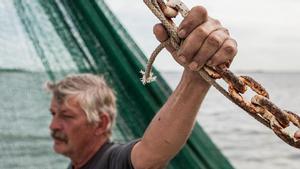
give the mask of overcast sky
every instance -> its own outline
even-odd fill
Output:
[[[294,0],[215,0],[183,0],[190,7],[201,4],[206,7],[210,15],[220,20],[230,31],[233,37],[238,41],[239,47],[239,52],[232,67],[235,70],[254,70],[289,71],[300,71],[300,9],[300,1]],[[152,25],[158,22],[144,4],[142,0],[106,0],[108,4],[139,45],[148,56],[158,43],[154,38],[152,31]],[[169,56],[165,53],[158,58],[155,65],[161,70],[177,70],[178,66],[171,60]]]

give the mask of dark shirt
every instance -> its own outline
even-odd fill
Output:
[[[88,162],[82,167],[79,169],[134,169],[131,162],[131,151],[133,147],[138,141],[137,139],[126,144],[119,144],[111,142],[108,142],[104,144]],[[68,169],[72,169],[73,168],[71,164],[70,164],[68,168]]]

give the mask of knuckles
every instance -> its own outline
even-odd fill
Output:
[[[207,40],[210,45],[215,47],[219,47],[221,44],[222,43],[220,39],[217,35],[213,35],[213,34],[209,36]]]
[[[205,37],[209,36],[210,32],[208,30],[207,31],[205,27],[199,26],[198,26],[195,31],[195,36],[204,37]]]

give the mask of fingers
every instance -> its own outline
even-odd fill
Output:
[[[230,37],[229,36],[227,32],[226,32],[224,28],[220,28],[210,33],[203,43],[201,47],[197,52],[192,59],[193,61],[188,65],[191,70],[198,70],[203,67],[206,62],[220,49],[226,39]]]
[[[153,33],[154,33],[158,41],[163,42],[167,40],[168,40],[169,37],[167,32],[163,25],[161,24],[156,24],[153,29]],[[165,47],[167,48],[166,49],[172,54],[176,52],[174,48],[170,45]]]
[[[154,25],[153,29],[153,33],[154,33],[158,41],[159,40],[161,42],[162,42],[166,41],[169,37],[167,33],[167,32],[162,24],[158,24]]]
[[[225,63],[229,68],[229,66],[237,52],[237,45],[235,41],[230,36],[228,30],[223,27],[219,21],[212,18],[208,17],[206,9],[203,7],[200,6],[192,8],[192,9],[187,16],[180,25],[178,31],[178,36],[183,39],[185,39],[178,52],[179,60],[187,67],[191,70],[197,71],[201,68],[206,64],[213,66],[216,66]]]
[[[194,7],[180,25],[178,29],[178,36],[184,40],[178,52],[170,45],[166,47],[168,51],[172,54],[174,58],[178,63],[191,70],[196,71],[202,68],[206,64],[214,67],[224,63],[228,68],[234,57],[237,53],[237,44],[235,40],[231,38],[227,29],[223,27],[219,21],[212,18],[208,17],[206,9],[204,7],[198,6],[199,7]],[[160,42],[166,41],[169,37],[166,30],[161,24],[155,25],[153,30],[156,37]]]
[[[204,42],[211,33],[221,28],[221,26],[220,24],[216,24],[214,21],[210,20],[206,22],[194,29],[184,41],[179,51],[178,50],[178,55],[181,61],[183,62],[190,63],[199,50],[203,46]],[[211,44],[212,47],[215,44]]]
[[[179,26],[178,29],[178,36],[183,39],[187,37],[194,29],[203,23],[207,21],[207,12],[205,8],[201,6],[197,6],[193,8],[192,8],[189,13],[182,22]]]
[[[237,53],[237,44],[235,40],[230,38],[229,38],[225,40],[225,41],[222,45],[220,49],[215,53],[207,63],[207,65],[214,67],[224,63],[228,64],[227,67],[229,67],[231,63],[234,58],[234,57]]]

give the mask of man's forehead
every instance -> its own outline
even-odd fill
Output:
[[[51,100],[50,111],[60,112],[65,111],[67,111],[78,112],[74,110],[81,110],[81,109],[77,100],[75,97],[71,97],[67,98],[62,101],[59,100],[54,97],[53,96]]]
[[[66,99],[62,100],[60,100],[53,96],[51,100],[50,110],[51,109],[59,110],[63,109],[67,109],[71,106],[76,106],[73,102],[75,101],[72,99],[67,99],[67,102]]]

